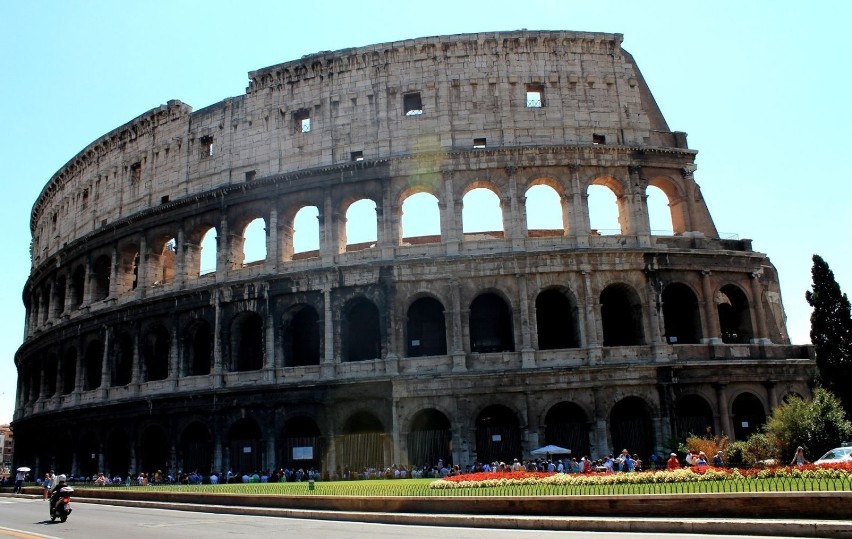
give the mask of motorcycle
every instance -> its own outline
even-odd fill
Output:
[[[58,493],[59,495],[55,504],[51,503],[50,513],[51,521],[55,522],[56,518],[59,518],[61,522],[65,523],[72,510],[71,507],[71,495],[74,491],[73,487],[67,486],[60,488]]]

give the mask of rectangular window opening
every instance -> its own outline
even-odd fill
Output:
[[[544,87],[540,84],[526,84],[526,107],[531,108],[539,108],[543,107],[543,97]]]
[[[351,153],[351,160],[354,161],[362,161],[364,160],[363,151],[354,151],[352,152]]]
[[[132,164],[130,168],[131,170],[131,182],[134,183],[138,182],[141,178],[141,162],[137,162]]]
[[[404,94],[403,98],[404,112],[406,116],[417,116],[423,114],[423,110],[421,96],[419,92],[414,93]]]
[[[251,181],[255,179],[256,177],[256,171],[254,170],[250,170],[252,171],[247,171],[245,174],[245,181]]]
[[[599,145],[606,144],[606,139],[605,135],[595,134],[593,134],[593,141],[592,141],[594,145]]]
[[[311,131],[311,127],[310,110],[301,110],[294,113],[295,132],[300,133],[307,133]]]
[[[214,154],[214,149],[213,136],[207,135],[200,138],[202,157],[212,157]]]
[[[169,202],[170,198],[169,194],[161,197],[161,204],[163,204]]]
[[[486,148],[486,138],[474,138],[473,143],[473,148],[476,149],[482,149]]]

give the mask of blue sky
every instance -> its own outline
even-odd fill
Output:
[[[179,99],[197,109],[245,92],[248,72],[316,52],[426,36],[519,29],[598,31],[624,34],[623,47],[634,55],[671,129],[689,133],[689,147],[699,150],[696,177],[719,231],[753,239],[755,250],[767,253],[779,271],[788,327],[793,343],[808,343],[810,309],[803,297],[810,284],[811,255],[817,253],[827,260],[845,291],[852,291],[852,255],[848,254],[847,237],[852,227],[852,173],[847,162],[852,142],[850,45],[847,36],[852,15],[852,2],[726,1],[702,2],[515,1],[395,3],[367,0],[357,2],[215,1],[148,0],[144,2],[0,0],[0,172],[6,193],[0,219],[5,235],[0,295],[0,424],[12,420],[17,375],[12,358],[23,337],[24,315],[21,293],[29,272],[29,215],[33,202],[48,179],[74,155],[101,135],[170,99]]]

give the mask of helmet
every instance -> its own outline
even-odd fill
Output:
[[[57,481],[60,482],[65,482],[66,480],[66,476],[65,474],[61,474],[57,476]]]

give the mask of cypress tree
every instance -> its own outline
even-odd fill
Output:
[[[852,317],[849,300],[846,294],[841,292],[840,287],[827,263],[819,255],[814,255],[812,271],[813,291],[806,291],[806,299],[813,308],[810,333],[820,378],[823,384],[841,398],[847,411],[852,409],[852,390],[847,382],[852,371]]]

